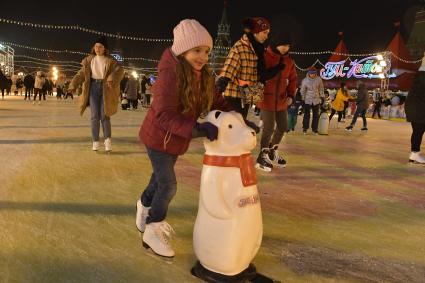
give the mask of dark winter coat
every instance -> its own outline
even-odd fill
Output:
[[[288,106],[285,98],[290,97],[294,99],[297,87],[297,75],[293,59],[288,55],[283,56],[276,53],[269,47],[265,54],[265,60],[267,69],[277,66],[282,62],[285,64],[285,68],[274,77],[267,81],[264,91],[264,100],[258,103],[257,105],[260,109],[268,111],[281,111],[286,110]]]
[[[129,99],[133,100],[137,100],[138,96],[139,88],[139,83],[136,79],[132,78],[129,78],[127,81],[125,89],[124,88],[124,93],[126,93],[126,98]]]
[[[163,53],[158,66],[158,78],[156,82],[152,87],[152,92],[155,98],[140,129],[139,134],[140,139],[146,146],[155,150],[171,154],[178,155],[184,154],[187,150],[192,137],[192,131],[198,118],[196,114],[192,113],[182,114],[182,107],[179,97],[178,80],[176,70],[178,62],[176,58],[168,47]],[[211,110],[218,109],[225,111],[233,110],[226,102],[221,94],[216,93]],[[200,95],[195,93],[194,95]]]
[[[356,100],[357,110],[360,111],[367,110],[369,106],[368,101],[368,92],[366,87],[365,84],[361,83],[359,86]]]
[[[6,89],[7,79],[7,78],[0,69],[0,90]]]
[[[29,74],[24,77],[24,84],[25,88],[30,89],[34,88],[35,79],[34,78],[32,75]]]
[[[421,71],[416,74],[411,88],[407,96],[405,104],[405,109],[407,121],[412,122],[418,123],[425,124],[425,71]]]

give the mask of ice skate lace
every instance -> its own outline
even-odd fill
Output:
[[[168,245],[169,243],[169,239],[167,238],[171,238],[173,233],[174,235],[175,233],[175,232],[171,226],[166,222],[163,222],[159,227],[161,232],[160,234],[162,239],[164,243]]]
[[[275,150],[274,151],[274,161],[278,162],[279,161],[282,159],[283,159],[280,155],[279,150],[277,149]]]

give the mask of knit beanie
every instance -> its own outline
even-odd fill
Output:
[[[253,25],[252,33],[258,33],[267,30],[271,28],[270,22],[266,19],[262,17],[256,17],[252,19],[254,20],[253,21],[254,27]]]
[[[103,45],[106,49],[108,49],[108,45],[107,38],[104,36],[100,36],[102,37],[97,38],[94,44],[99,43]]]
[[[312,67],[309,67],[307,73],[310,74],[317,74],[317,70],[314,66],[310,66]]]
[[[191,19],[185,19],[180,22],[173,30],[174,37],[173,42],[171,49],[174,55],[178,56],[191,49],[200,46],[206,46],[212,49],[213,45],[213,41],[211,36],[205,28],[198,21]]]
[[[270,46],[274,48],[275,48],[278,46],[287,45],[291,45],[291,43],[292,43],[290,34],[286,32],[278,32],[273,34],[272,35],[270,41]]]
[[[424,57],[422,58],[422,62],[420,67],[418,71],[425,71],[425,51],[424,53]]]

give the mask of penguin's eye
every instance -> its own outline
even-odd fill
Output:
[[[232,126],[230,123],[228,126],[231,130]]]

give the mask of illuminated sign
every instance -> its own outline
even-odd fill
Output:
[[[122,55],[116,54],[111,54],[111,56],[112,56],[119,62],[123,62],[124,61],[122,57],[120,56]]]
[[[327,62],[324,67],[320,71],[320,75],[322,79],[326,80],[330,80],[334,78],[349,78],[353,77],[359,79],[365,79],[382,78],[383,74],[390,70],[390,61],[385,61],[379,56],[372,56],[358,60],[351,61],[349,65],[346,65],[346,60],[341,61],[337,62]],[[389,77],[395,77],[395,74],[389,74]]]

